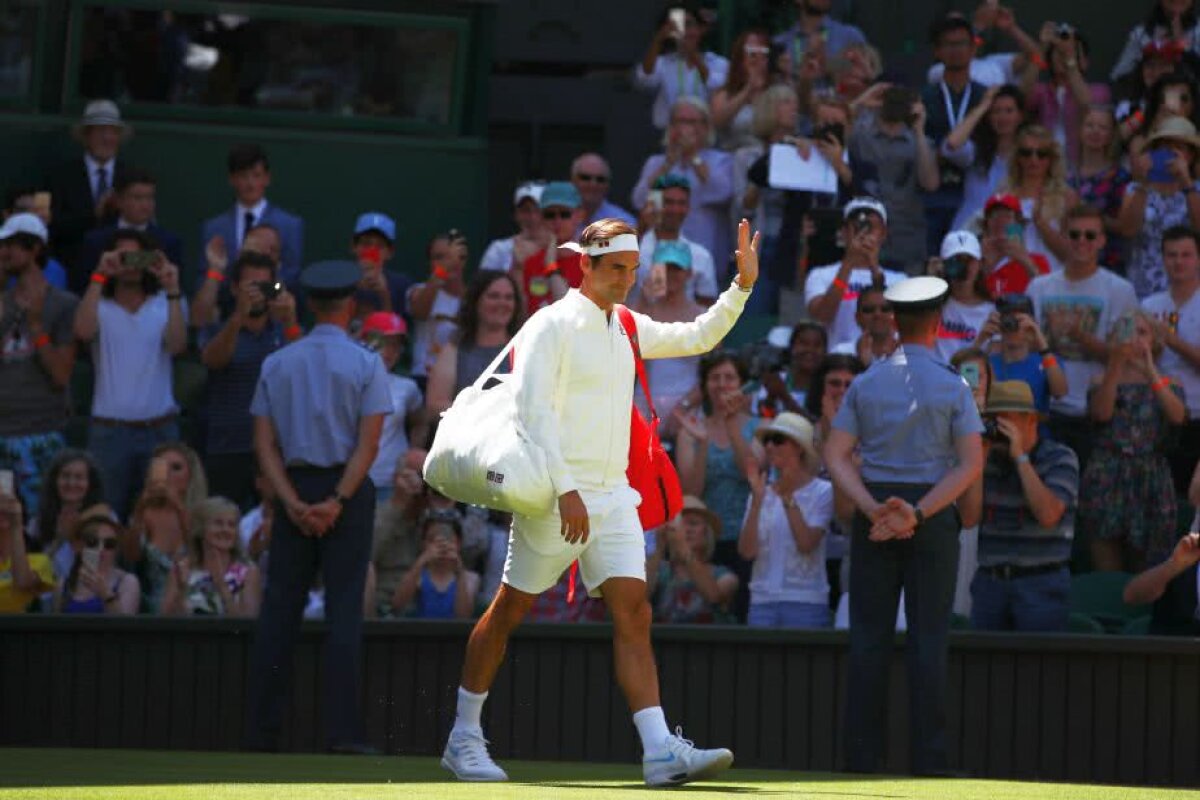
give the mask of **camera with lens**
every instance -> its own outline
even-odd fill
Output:
[[[744,345],[739,352],[739,356],[746,366],[748,374],[752,382],[760,382],[765,374],[782,371],[787,364],[788,354],[784,349],[777,347],[766,341],[758,341]]]
[[[984,439],[995,444],[1006,444],[1008,441],[1008,436],[999,429],[997,417],[990,415],[985,415],[983,418],[984,431],[982,435]]]
[[[999,296],[995,302],[996,309],[1001,316],[1000,325],[1001,331],[1007,333],[1016,332],[1019,328],[1018,315],[1023,314],[1033,317],[1035,311],[1031,300],[1026,294],[1011,293]]]
[[[844,143],[845,139],[845,129],[843,125],[839,123],[829,123],[815,128],[812,133],[812,138],[818,141],[827,139],[831,137],[839,142],[839,144]]]
[[[256,283],[266,300],[269,301],[276,299],[282,291],[282,284],[277,281],[264,281]]]
[[[1057,25],[1055,29],[1057,37],[1061,40],[1067,40],[1072,38],[1075,34],[1075,29],[1069,24],[1064,22]]]

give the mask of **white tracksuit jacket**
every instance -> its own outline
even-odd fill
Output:
[[[574,288],[559,301],[536,312],[524,325],[515,347],[515,378],[519,413],[527,432],[545,452],[557,496],[575,490],[590,493],[608,493],[627,485],[626,475],[633,387],[636,379],[632,349],[615,312],[610,316]],[[717,345],[735,324],[750,294],[732,284],[709,309],[691,322],[662,323],[634,312],[644,359],[690,356],[707,352]]]

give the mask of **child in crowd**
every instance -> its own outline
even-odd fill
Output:
[[[431,510],[424,515],[421,522],[422,552],[396,588],[391,602],[394,609],[403,609],[413,606],[412,616],[425,619],[471,618],[474,614],[480,578],[476,572],[466,569],[461,558],[462,526],[460,517],[454,512]]]

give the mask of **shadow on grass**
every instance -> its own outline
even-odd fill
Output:
[[[767,789],[742,785],[732,785],[709,782],[697,782],[680,786],[668,787],[671,794],[692,792],[769,797],[795,797],[797,789]],[[659,792],[663,789],[649,787],[642,783],[615,784],[611,783],[589,783],[576,781],[559,783],[551,781],[514,781],[516,783],[545,788],[582,789]],[[777,777],[765,778],[760,776],[768,773],[756,772],[753,777],[737,775],[748,783],[760,783],[772,781],[800,784],[811,781],[845,780],[849,782],[858,778],[824,775],[816,777],[799,773],[780,772]],[[906,798],[910,795],[871,793],[854,790],[839,791],[833,790],[816,791],[805,787],[802,791],[805,797],[874,798]]]

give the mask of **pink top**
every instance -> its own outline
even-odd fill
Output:
[[[1068,86],[1057,87],[1051,82],[1040,82],[1032,90],[1027,101],[1028,109],[1032,118],[1051,131],[1063,145],[1069,172],[1074,168],[1078,160],[1080,144],[1080,130],[1083,114]],[[1088,85],[1092,104],[1107,104],[1111,102],[1111,94],[1108,85],[1093,83]]]

